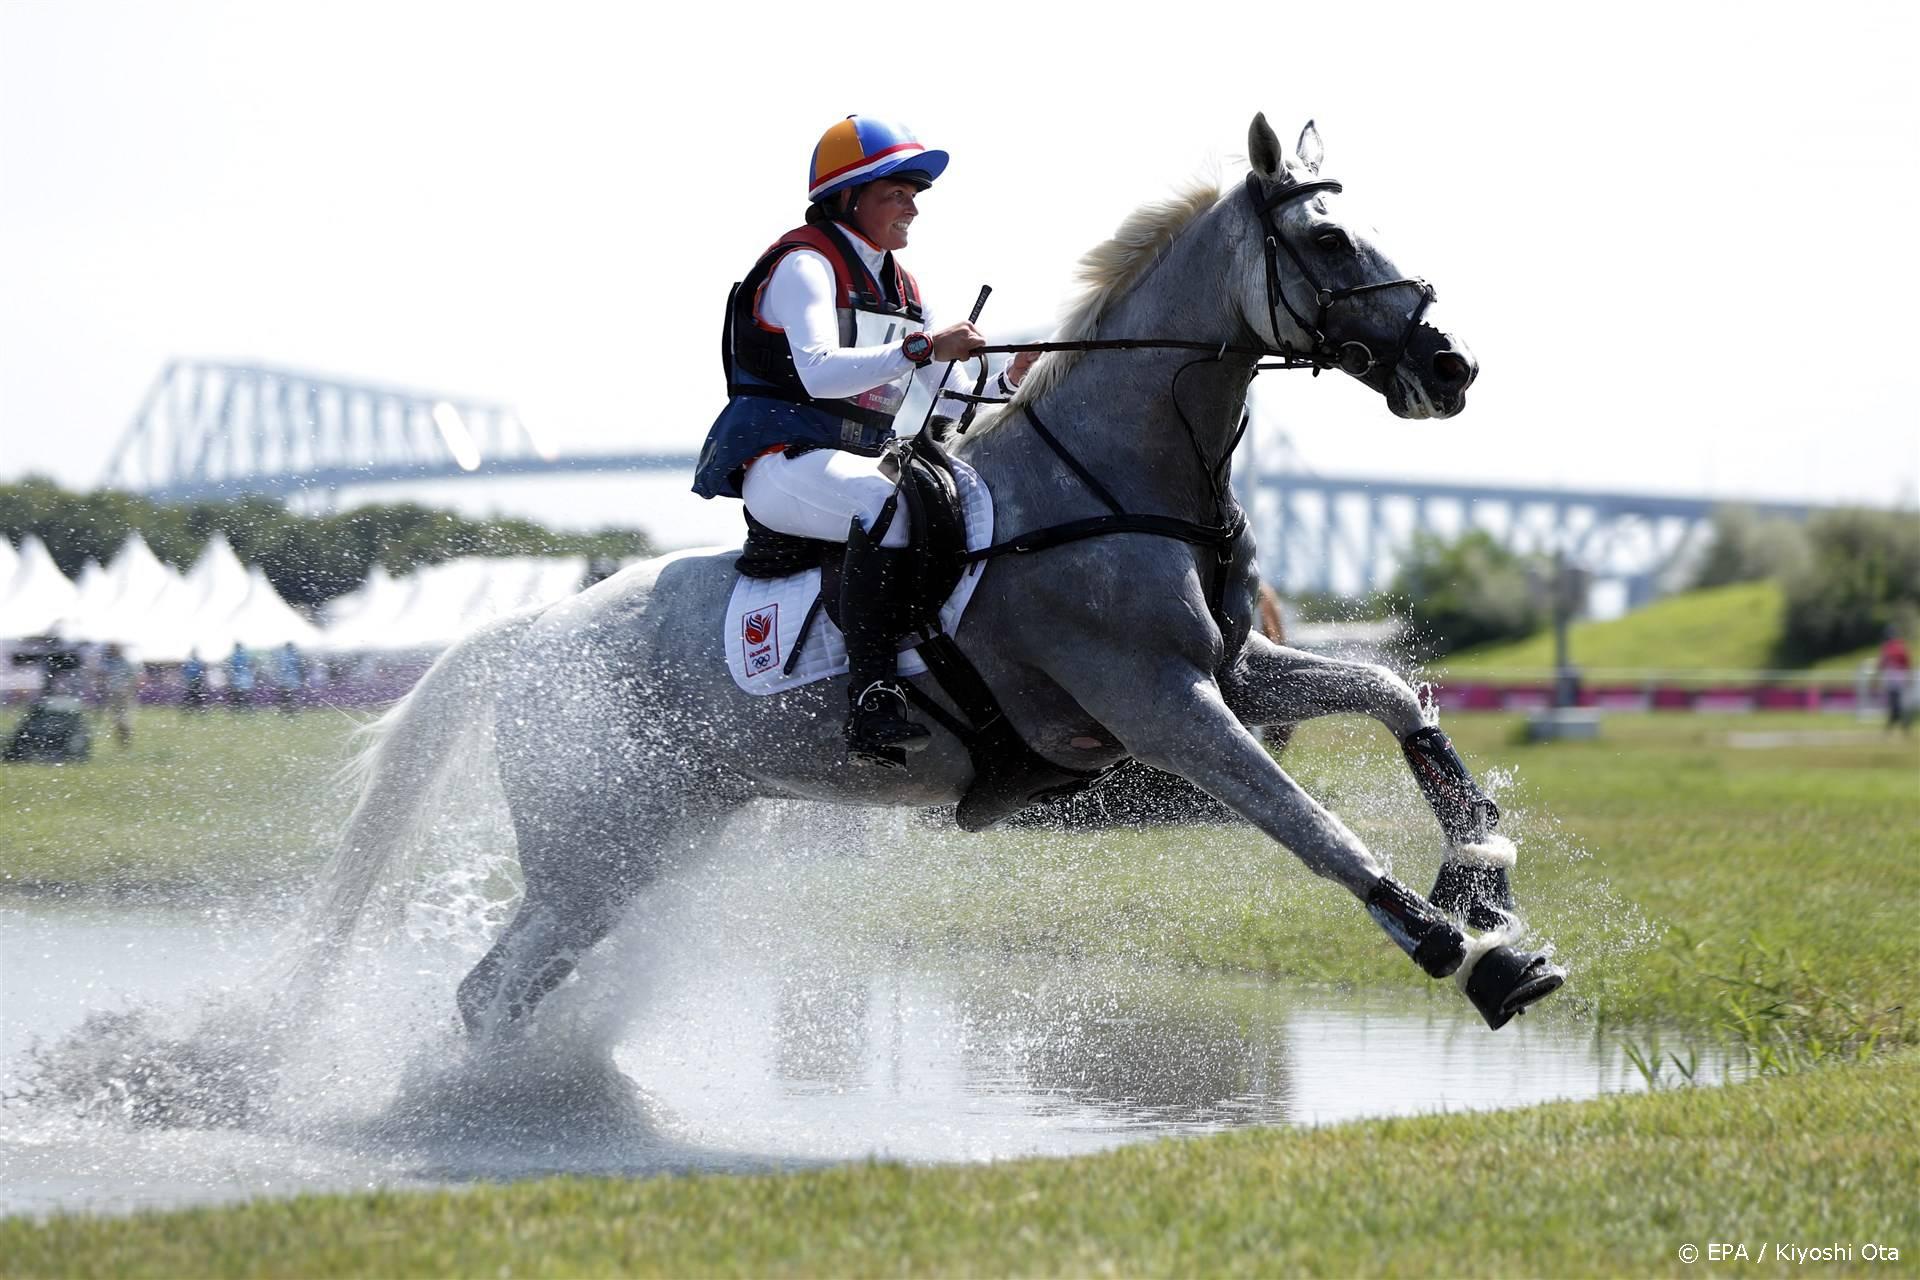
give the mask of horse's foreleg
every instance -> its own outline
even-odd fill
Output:
[[[1331,714],[1352,713],[1369,715],[1382,723],[1402,742],[1427,724],[1416,692],[1394,672],[1379,664],[1355,662],[1316,655],[1277,644],[1256,632],[1250,635],[1237,661],[1221,675],[1220,687],[1227,704],[1244,723],[1259,726],[1293,724]]]
[[[1494,939],[1473,943],[1439,910],[1384,872],[1359,838],[1294,782],[1230,710],[1212,678],[1176,663],[1160,672],[1138,672],[1140,678],[1069,690],[1138,757],[1150,765],[1182,775],[1232,808],[1297,855],[1312,872],[1346,886],[1394,942],[1432,978],[1451,976],[1468,964],[1461,985],[1490,1025],[1496,1028],[1558,987],[1565,976],[1542,955],[1517,952]]]
[[[1433,976],[1450,975],[1465,956],[1465,940],[1442,915],[1384,873],[1374,856],[1338,817],[1319,804],[1285,772],[1228,707],[1216,683],[1199,671],[1177,666],[1162,673],[1138,673],[1138,677],[1070,691],[1144,763],[1185,777],[1236,811],[1295,854],[1315,874],[1339,883],[1364,903],[1399,945]]]
[[[1500,810],[1474,779],[1445,733],[1428,722],[1417,694],[1398,674],[1383,666],[1324,657],[1281,646],[1255,633],[1222,683],[1223,697],[1243,722],[1258,725],[1295,722],[1328,714],[1354,713],[1371,715],[1395,734],[1409,768],[1446,836],[1449,846],[1430,900],[1482,930],[1500,927],[1515,907],[1507,874],[1515,855],[1511,843],[1494,837]]]

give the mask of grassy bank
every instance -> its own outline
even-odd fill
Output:
[[[1558,1003],[1614,1023],[1668,1023],[1699,1033],[1758,1017],[1760,1031],[1827,1046],[1920,1039],[1920,1021],[1900,1014],[1920,1000],[1912,921],[1920,917],[1920,745],[1830,716],[1610,716],[1600,742],[1522,745],[1511,717],[1457,717],[1449,726],[1473,767],[1499,776],[1504,829],[1520,842],[1516,889],[1538,934],[1556,944],[1575,976]],[[1119,956],[1147,963],[1254,972],[1293,981],[1426,990],[1349,898],[1250,828],[1217,827],[1052,833],[1010,829],[978,836],[906,823],[874,834],[861,816],[870,856],[794,875],[795,910],[863,911],[890,943]],[[0,768],[0,894],[26,886],[88,892],[264,884],[310,873],[323,854],[347,800],[328,784],[345,751],[350,721],[334,713],[183,716],[158,709],[141,715],[131,750],[105,745],[87,766]],[[1426,888],[1439,854],[1438,833],[1387,736],[1370,721],[1347,719],[1306,725],[1286,765],[1416,888]],[[1774,747],[1736,747],[1733,735],[1785,734]]]
[[[1717,1090],[1684,1090],[1503,1113],[1371,1122],[1316,1131],[1259,1130],[1133,1147],[1090,1158],[937,1168],[866,1165],[780,1176],[548,1181],[441,1194],[316,1197],[123,1220],[0,1221],[0,1276],[1173,1274],[1680,1275],[1705,1267],[1709,1241],[1746,1242],[1742,1276],[1797,1273],[1805,1266],[1754,1251],[1779,1244],[1852,1246],[1853,1261],[1809,1264],[1820,1272],[1899,1274],[1912,1268],[1920,1233],[1920,1058],[1910,1054],[1869,1065],[1773,1078]],[[1893,1265],[1861,1256],[1869,1242],[1901,1251]],[[1679,1252],[1688,1243],[1703,1251],[1691,1269]]]
[[[191,715],[164,708],[141,708],[135,713],[131,745],[118,746],[104,725],[96,724],[93,758],[81,765],[0,765],[0,811],[8,816],[0,838],[0,892],[25,888],[109,890],[132,894],[213,885],[232,887],[268,883],[310,869],[345,808],[330,779],[345,759],[352,720],[343,713],[326,711],[234,713],[219,709]],[[18,710],[0,717],[9,732]]]
[[[1448,726],[1476,771],[1501,774],[1502,828],[1520,842],[1516,890],[1538,935],[1554,942],[1575,973],[1560,1003],[1594,1009],[1608,1023],[1662,1022],[1706,1031],[1757,1017],[1753,1030],[1828,1046],[1920,1039],[1903,1010],[1920,999],[1912,923],[1920,911],[1920,745],[1829,718],[1780,717],[1610,716],[1600,742],[1522,745],[1516,717],[1458,717]],[[1023,832],[926,836],[907,857],[921,860],[910,876],[882,863],[872,869],[874,901],[891,882],[909,897],[885,926],[920,943],[1117,954],[1213,968],[1244,969],[1292,980],[1408,989],[1418,983],[1342,890],[1307,876],[1292,858],[1250,829],[1200,828],[1165,831],[1120,830],[1049,837]],[[1439,834],[1387,736],[1369,722],[1321,722],[1305,728],[1286,764],[1409,882],[1425,890],[1438,860]],[[1733,746],[1768,733],[1785,735],[1775,747]]]
[[[1517,888],[1531,918],[1575,970],[1570,986],[1535,1017],[1599,1016],[1631,1043],[1719,1036],[1751,1051],[1766,1076],[1725,1090],[1681,1089],[1517,1112],[1385,1121],[1308,1132],[1263,1130],[1129,1148],[1087,1159],[944,1168],[866,1165],[780,1176],[545,1181],[438,1194],[320,1197],[120,1220],[0,1221],[0,1275],[807,1274],[979,1273],[1682,1274],[1681,1244],[1852,1244],[1851,1269],[1891,1274],[1920,1255],[1920,1049],[1908,1008],[1920,994],[1912,922],[1920,911],[1920,746],[1829,717],[1614,716],[1597,743],[1523,746],[1510,717],[1458,718],[1450,727],[1475,770],[1496,775],[1505,829],[1521,843]],[[1421,981],[1347,897],[1252,831],[1228,827],[964,835],[904,819],[854,817],[865,855],[848,859],[845,841],[791,862],[791,911],[861,912],[872,936],[907,945],[1125,956],[1172,972],[1186,966],[1459,997]],[[127,756],[109,746],[85,769],[0,768],[0,884],[97,889],[284,881],[312,869],[344,801],[323,784],[341,757],[347,723],[333,715],[179,718],[148,712]],[[1424,888],[1438,855],[1438,833],[1386,735],[1368,721],[1309,725],[1286,763],[1410,882]],[[1896,1268],[1860,1256],[1868,1241],[1901,1249]],[[1776,1257],[1742,1264],[1743,1275],[1800,1270]]]

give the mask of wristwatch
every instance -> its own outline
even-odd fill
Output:
[[[917,331],[907,335],[902,341],[902,349],[907,358],[916,365],[925,366],[933,360],[933,340],[923,331]]]

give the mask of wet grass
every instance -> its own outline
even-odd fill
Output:
[[[1898,1273],[1914,1265],[1920,1227],[1920,1056],[1908,1053],[1863,1066],[1806,1072],[1711,1090],[1684,1089],[1500,1113],[1385,1120],[1311,1131],[1247,1130],[1202,1139],[1155,1142],[1088,1158],[929,1168],[868,1164],[782,1175],[615,1180],[563,1179],[440,1193],[313,1197],[116,1220],[0,1220],[0,1276],[701,1275],[1684,1275],[1707,1267],[1710,1242],[1743,1243],[1739,1274]],[[1838,1246],[1852,1257],[1805,1264],[1775,1248]],[[1899,1251],[1897,1262],[1868,1257],[1868,1246]]]
[[[1752,1050],[1763,1069],[1791,1051],[1821,1057],[1920,1040],[1920,1021],[1906,1015],[1920,995],[1914,951],[1920,917],[1920,745],[1821,717],[1609,717],[1602,741],[1529,746],[1516,742],[1516,717],[1458,717],[1449,727],[1475,770],[1502,772],[1503,829],[1519,841],[1516,892],[1538,939],[1552,942],[1574,976],[1554,1005],[1597,1016],[1604,1027],[1669,1026]],[[905,904],[889,903],[884,927],[919,943],[1128,956],[1314,983],[1407,989],[1424,984],[1343,891],[1307,875],[1295,860],[1247,828],[1210,827],[1173,830],[935,837],[892,857],[920,862],[909,875],[883,862],[871,869],[876,901],[883,882],[897,883]],[[1369,723],[1319,723],[1305,728],[1286,764],[1413,886],[1425,890],[1439,859],[1440,835],[1385,735]],[[1830,733],[1833,737],[1757,750],[1730,746],[1730,734],[1771,731]]]
[[[1448,725],[1475,771],[1498,777],[1504,829],[1521,844],[1515,887],[1539,938],[1553,942],[1574,977],[1552,1004],[1619,1028],[1663,1025],[1687,1035],[1715,1034],[1743,1046],[1824,1057],[1920,1039],[1920,967],[1912,962],[1920,912],[1920,745],[1833,716],[1609,716],[1600,742],[1523,745],[1516,717],[1458,717]],[[1059,832],[1008,829],[974,837],[905,817],[868,820],[867,857],[810,864],[794,876],[797,909],[864,913],[883,940],[909,945],[1118,956],[1145,963],[1255,973],[1284,980],[1457,996],[1419,977],[1342,890],[1308,875],[1296,860],[1251,829],[1220,826]],[[140,894],[283,883],[315,869],[347,802],[330,784],[353,722],[334,712],[183,715],[155,708],[140,715],[131,749],[103,743],[88,765],[0,767],[0,893]],[[1350,823],[1403,880],[1424,890],[1438,861],[1440,835],[1385,733],[1370,721],[1347,719],[1306,725],[1285,763],[1307,787]],[[1731,733],[1813,734],[1762,750],[1731,746]]]
[[[545,1181],[440,1194],[321,1197],[117,1220],[0,1221],[0,1275],[1299,1273],[1304,1274],[1657,1274],[1685,1272],[1680,1245],[1743,1240],[1755,1275],[1800,1269],[1780,1258],[1750,1260],[1760,1245],[1852,1246],[1838,1270],[1890,1271],[1861,1252],[1870,1241],[1920,1257],[1920,1061],[1913,1018],[1915,917],[1920,910],[1920,746],[1825,717],[1618,717],[1598,743],[1521,746],[1510,718],[1459,718],[1449,726],[1476,770],[1502,766],[1503,827],[1521,842],[1517,889],[1531,919],[1575,969],[1570,986],[1536,1017],[1595,1016],[1637,1056],[1655,1092],[1516,1112],[1383,1121],[1306,1132],[1261,1130],[1127,1148],[1094,1158],[946,1168],[864,1165],[784,1176]],[[905,945],[1127,956],[1174,971],[1184,966],[1459,997],[1418,977],[1348,898],[1251,831],[1227,827],[963,836],[902,818],[875,818],[865,856],[800,864],[793,910],[863,911],[874,936]],[[310,871],[342,802],[322,785],[340,757],[347,724],[337,716],[171,718],[144,715],[133,752],[74,769],[0,768],[0,877],[15,890],[270,882]],[[1287,765],[1421,889],[1438,858],[1438,833],[1385,735],[1369,722],[1329,722],[1305,730]],[[1704,1036],[1727,1040],[1763,1078],[1724,1089],[1688,1089],[1692,1049]],[[1733,747],[1728,734],[1770,730],[1824,734],[1764,750]]]

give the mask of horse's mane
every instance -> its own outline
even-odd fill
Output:
[[[1106,309],[1145,274],[1187,226],[1217,203],[1223,193],[1219,179],[1197,179],[1165,199],[1143,205],[1126,217],[1112,238],[1091,249],[1081,258],[1077,275],[1082,288],[1063,315],[1055,336],[1059,341],[1092,338]],[[980,425],[973,434],[989,429],[996,421],[1056,387],[1080,357],[1080,353],[1058,352],[1041,356],[1001,414]]]

